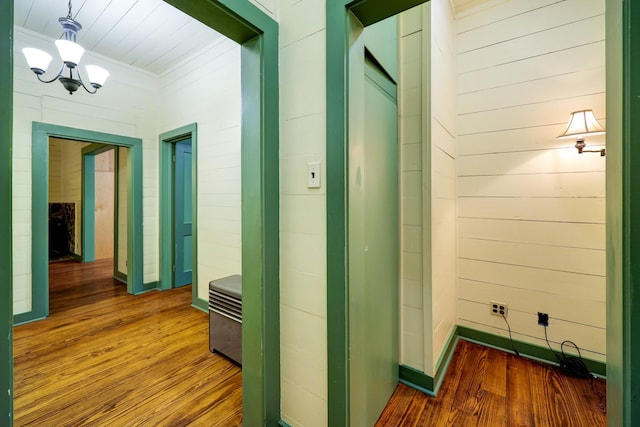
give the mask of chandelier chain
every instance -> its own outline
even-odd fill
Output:
[[[69,0],[68,5],[68,13],[67,18],[72,18],[72,5],[71,0]]]

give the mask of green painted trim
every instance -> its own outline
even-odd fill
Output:
[[[431,377],[416,369],[405,365],[400,365],[399,370],[399,374],[400,382],[412,388],[416,389],[432,396],[435,396],[434,387],[435,382],[433,377]]]
[[[640,283],[637,278],[640,273],[640,228],[637,217],[640,212],[640,192],[638,188],[640,173],[636,165],[640,157],[640,124],[637,119],[640,112],[640,29],[637,24],[640,17],[640,4],[636,1],[616,1],[608,0],[606,9],[607,29],[606,39],[607,55],[607,238],[607,358],[610,370],[610,379],[607,384],[608,418],[609,425],[640,426],[640,307]]]
[[[292,427],[289,424],[282,420],[280,420],[279,423],[280,426],[283,427]]]
[[[114,252],[113,260],[114,264],[114,278],[123,281],[125,284],[127,281],[127,273],[119,271],[120,260],[119,247],[120,241],[119,234],[120,194],[120,172],[119,174],[120,166],[120,150],[118,147],[115,151],[114,161],[116,172],[114,178]]]
[[[392,1],[384,0],[356,0],[344,3],[350,3],[351,10],[364,26],[368,26],[416,6],[424,3],[429,0],[396,0]]]
[[[444,351],[441,354],[436,364],[435,379],[435,389],[433,390],[436,395],[439,391],[441,386],[456,348],[459,336],[458,333],[458,326],[456,326],[452,332],[449,338]]]
[[[14,321],[13,310],[13,273],[12,246],[12,157],[13,115],[13,24],[14,6],[12,1],[2,1],[0,5],[0,53],[1,57],[0,62],[0,142],[0,196],[0,200],[3,207],[0,216],[0,227],[4,235],[0,242],[0,299],[0,376],[0,425],[13,426],[13,325]]]
[[[242,336],[243,358],[243,401],[252,403],[251,410],[243,403],[244,413],[243,423],[247,425],[276,425],[280,418],[280,374],[279,347],[280,343],[279,294],[279,217],[278,98],[278,33],[274,31],[244,43],[241,54],[242,66],[243,109],[241,167],[242,179],[242,265],[243,287],[243,331]],[[255,123],[259,117],[262,127]],[[260,97],[251,94],[261,93]]]
[[[416,369],[405,365],[400,365],[400,380],[404,384],[433,396],[436,396],[448,369],[449,364],[453,356],[458,340],[458,326],[452,332],[448,340],[444,350],[441,354],[436,364],[435,377],[431,377]]]
[[[127,282],[127,275],[119,271],[114,271],[114,273],[113,278],[126,284]]]
[[[80,257],[82,262],[90,262],[95,261],[95,155],[114,149],[111,145],[95,143],[82,148],[81,152],[82,156],[81,188],[82,194],[81,249]],[[117,204],[113,205],[117,210]]]
[[[159,134],[160,180],[160,289],[165,290],[174,288],[174,280],[173,267],[175,252],[173,225],[173,217],[174,193],[173,189],[174,169],[173,157],[175,152],[175,143],[191,137],[192,148],[192,231],[193,235],[192,242],[193,263],[192,268],[192,304],[196,304],[198,297],[198,286],[197,267],[198,263],[197,240],[198,231],[197,222],[198,191],[197,186],[197,153],[198,149],[197,124],[193,123]]]
[[[158,281],[154,281],[152,282],[144,283],[140,291],[135,294],[138,295],[152,291],[156,291],[159,290],[160,282]]]
[[[73,254],[70,254],[71,258],[77,262],[82,262],[82,256],[75,253],[71,253]]]
[[[209,309],[208,305],[208,301],[201,298],[197,298],[192,301],[192,306],[204,312],[208,313]]]
[[[28,312],[19,314],[13,316],[13,327],[17,326],[45,319],[45,317],[39,318],[34,318],[31,316],[31,312]]]
[[[55,125],[37,122],[33,122],[32,127],[32,303],[31,320],[48,316],[48,184],[48,170],[49,136],[55,136],[60,138],[130,147],[132,170],[129,186],[128,233],[128,259],[133,259],[134,263],[129,263],[130,268],[127,285],[128,292],[134,294],[144,291],[142,272],[144,262],[143,258],[142,233],[143,216],[142,209],[142,140],[140,139]]]
[[[327,108],[326,143],[327,253],[327,311],[328,393],[328,425],[337,427],[349,425],[349,417],[348,324],[347,210],[346,198],[347,194],[346,166],[347,158],[347,65],[348,15],[343,2],[329,1],[326,4],[326,78],[327,96],[326,105],[332,108]]]
[[[487,346],[489,346],[512,353],[510,340],[508,338],[477,330],[461,326],[458,326],[458,337]],[[514,340],[514,346],[522,356],[533,359],[550,363],[551,364],[557,364],[557,360],[554,354],[548,348],[516,340]],[[583,358],[586,365],[590,372],[594,373],[601,376],[606,376],[607,367],[605,363]]]
[[[248,0],[164,0],[242,45],[241,62],[242,96],[242,262],[243,290],[243,424],[250,426],[277,426],[280,419],[280,347],[279,296],[279,87],[278,65],[279,61],[278,24]]]
[[[83,148],[82,153],[82,170],[81,174],[82,208],[81,237],[81,257],[84,262],[91,262],[95,260],[95,157],[92,155],[87,155]]]
[[[402,0],[391,2],[387,0],[371,0],[351,1],[326,1],[326,105],[332,108],[327,108],[326,139],[327,245],[327,294],[328,424],[336,427],[349,425],[348,316],[348,246],[347,213],[348,139],[348,117],[349,67],[348,60],[349,48],[350,8],[361,22],[368,24],[384,19],[425,1],[421,0]]]

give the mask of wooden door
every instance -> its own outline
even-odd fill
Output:
[[[175,144],[175,172],[174,195],[174,218],[175,246],[174,264],[175,274],[174,281],[175,287],[180,287],[192,283],[192,154],[191,139],[186,139]]]

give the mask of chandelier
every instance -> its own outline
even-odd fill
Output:
[[[81,24],[72,18],[72,7],[71,0],[69,0],[67,16],[58,19],[63,29],[63,35],[55,43],[63,63],[56,76],[49,80],[42,78],[53,58],[47,52],[34,48],[23,48],[22,51],[30,68],[41,82],[48,83],[58,80],[71,95],[82,86],[87,92],[94,94],[101,88],[109,75],[108,71],[101,67],[94,65],[86,65],[86,74],[90,84],[89,88],[82,79],[78,65],[85,49],[76,43],[77,35],[82,28]]]

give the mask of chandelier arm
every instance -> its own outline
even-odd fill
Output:
[[[63,62],[61,66],[61,67],[57,74],[50,80],[45,80],[41,78],[41,74],[38,74],[36,73],[38,80],[44,83],[50,83],[55,81],[61,76],[63,71],[64,71],[65,64]]]
[[[87,92],[91,94],[95,94],[97,92],[98,88],[92,85],[91,85],[94,89],[92,92],[85,84],[81,76],[81,75],[79,67],[76,71],[78,78],[82,86]]]

